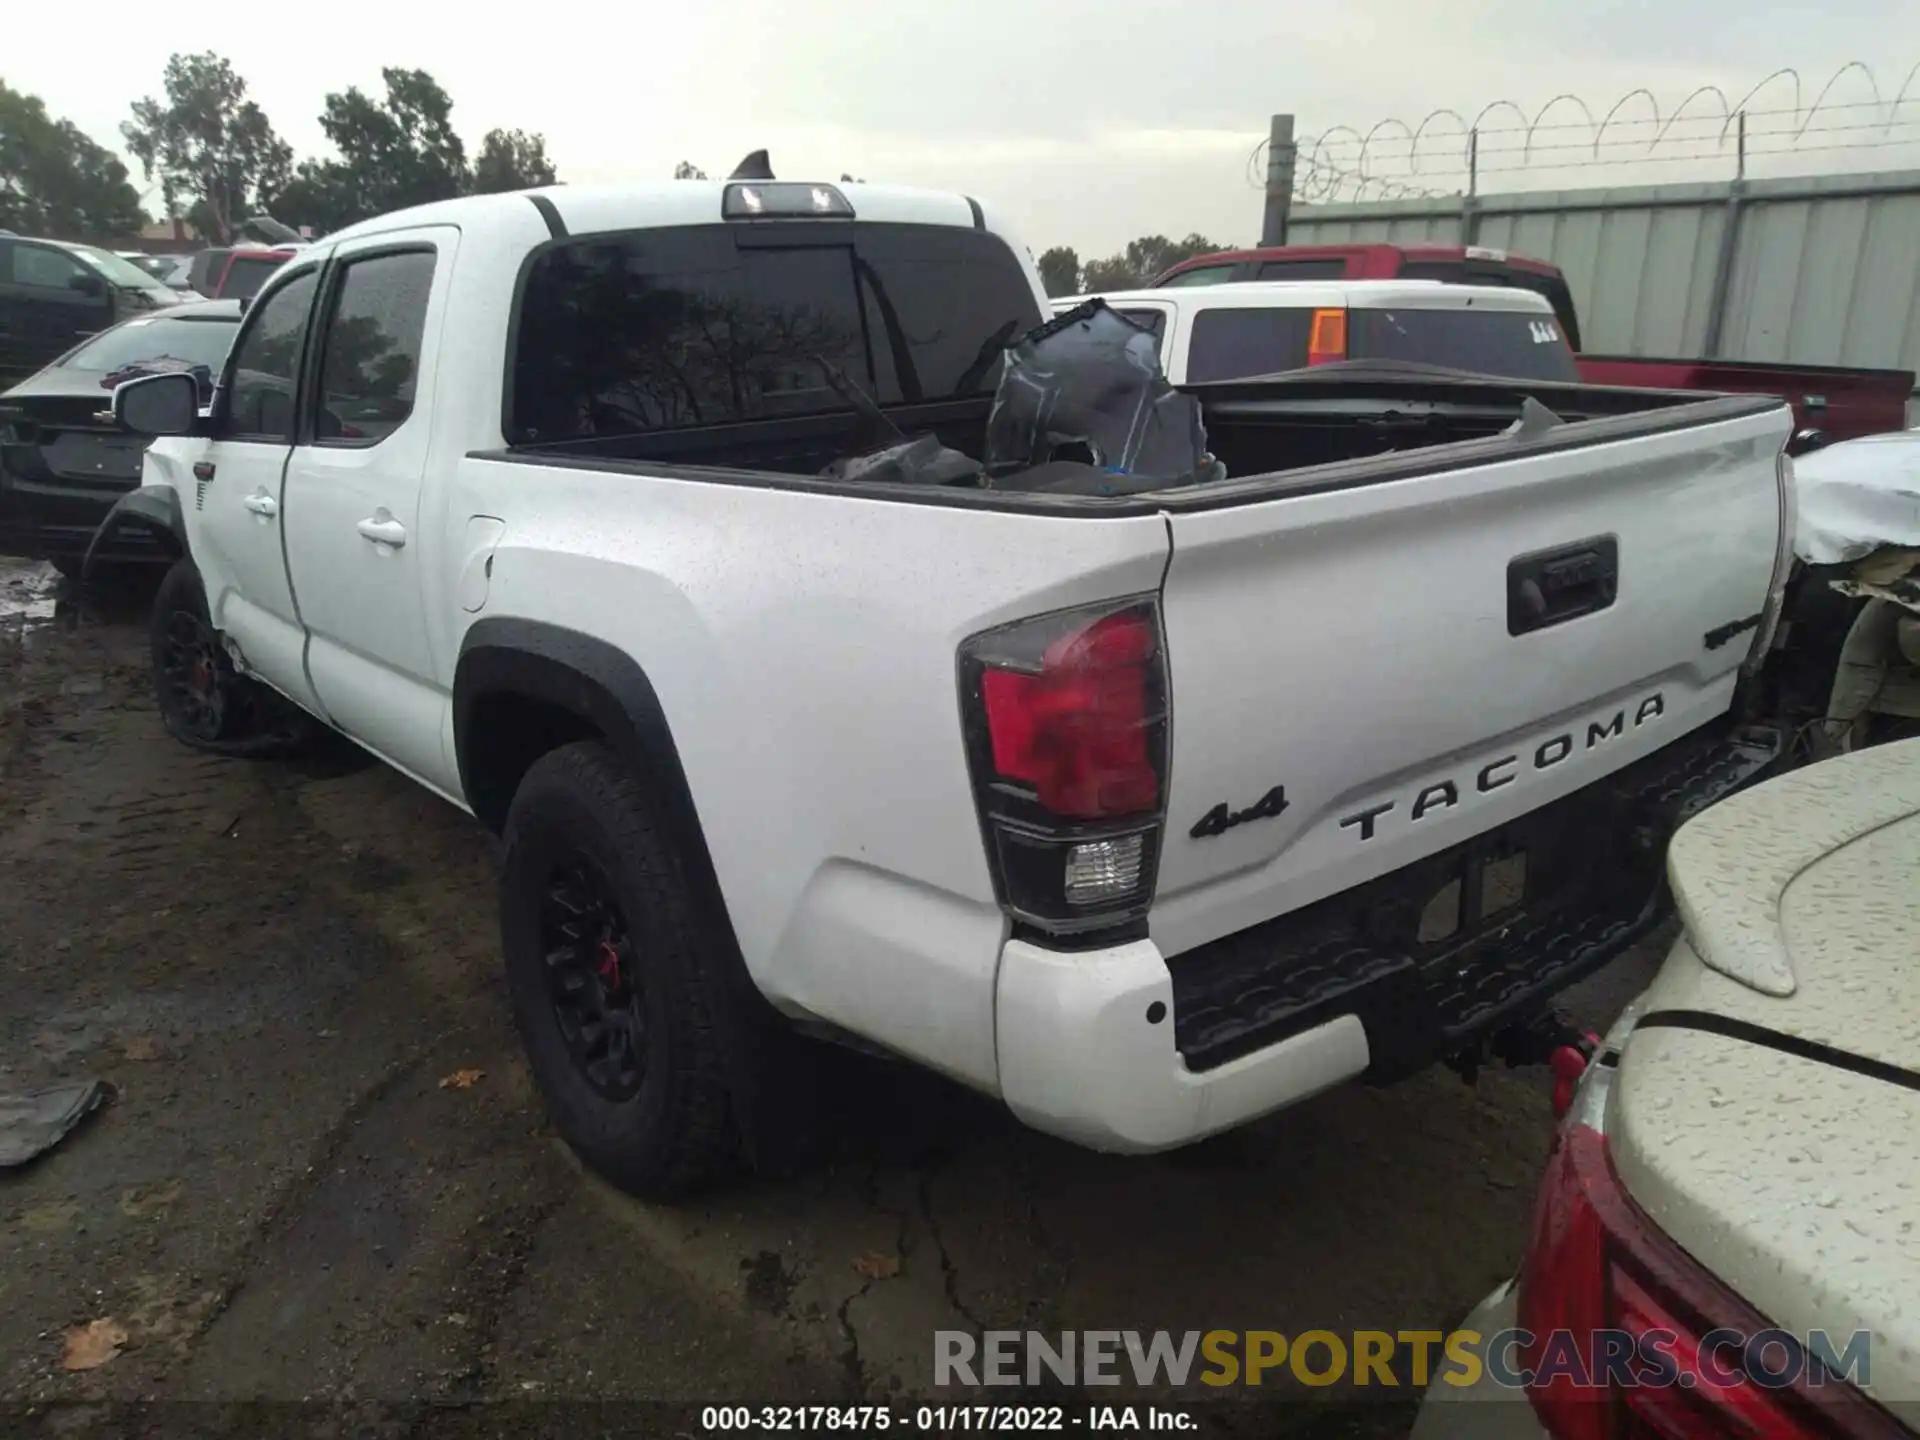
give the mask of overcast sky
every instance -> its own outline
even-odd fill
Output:
[[[1092,259],[1143,233],[1200,231],[1224,243],[1257,239],[1262,199],[1247,177],[1249,155],[1275,111],[1294,111],[1303,135],[1399,117],[1412,126],[1439,106],[1473,117],[1493,100],[1513,100],[1530,115],[1561,91],[1579,95],[1598,115],[1638,86],[1650,88],[1667,110],[1699,84],[1717,84],[1735,100],[1774,69],[1791,64],[1804,76],[1803,105],[1846,61],[1867,58],[1889,103],[1920,57],[1920,7],[1883,0],[1828,0],[1817,8],[1773,0],[1617,0],[1598,6],[1563,0],[1336,0],[1321,5],[1255,0],[946,0],[684,0],[667,4],[411,7],[398,0],[227,10],[98,0],[74,12],[50,3],[10,5],[0,75],[110,146],[133,98],[156,93],[170,52],[210,47],[229,57],[297,156],[326,151],[316,119],[325,92],[356,84],[377,96],[383,64],[426,68],[448,89],[469,151],[496,124],[542,132],[563,179],[577,183],[666,176],[683,157],[719,175],[751,148],[769,147],[778,174],[861,177],[960,189],[999,202],[1032,249],[1068,242]],[[1920,144],[1847,152],[1824,148],[1843,141],[1920,138],[1920,77],[1889,131],[1802,136],[1803,153],[1755,165],[1756,172],[1920,166]],[[1544,172],[1536,152],[1521,172],[1486,177],[1482,190],[1704,177],[1725,167],[1669,163]],[[1422,146],[1424,184],[1456,189],[1457,126],[1438,120]],[[1519,134],[1485,137],[1489,168],[1519,166]],[[1791,109],[1794,86],[1776,81],[1753,102],[1757,109]],[[1857,73],[1832,91],[1842,106],[1873,97]],[[1553,128],[1535,139],[1575,147],[1590,131]],[[1832,109],[1811,125],[1868,120],[1869,111]],[[1389,140],[1375,169],[1407,178]],[[1784,146],[1791,116],[1755,120]],[[1549,122],[1579,123],[1578,108],[1559,105]],[[1517,123],[1505,109],[1486,118],[1492,131]],[[1651,112],[1638,100],[1620,118],[1643,121]],[[224,13],[203,38],[196,18]],[[1676,133],[1711,137],[1712,121]]]

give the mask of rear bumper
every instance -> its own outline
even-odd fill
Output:
[[[1370,1080],[1397,1080],[1540,1010],[1551,996],[1616,957],[1655,929],[1672,911],[1664,877],[1667,843],[1686,818],[1776,769],[1785,748],[1781,731],[1720,722],[1496,831],[1335,897],[1174,957],[1171,964],[1176,1043],[1188,1067],[1207,1072],[1346,1014],[1359,1017],[1368,1038]]]
[[[1349,1078],[1397,1079],[1534,1013],[1555,993],[1617,956],[1657,926],[1671,908],[1664,881],[1665,842],[1687,817],[1775,768],[1783,737],[1772,729],[1711,727],[1496,833],[1320,904],[1167,960],[1149,939],[1086,952],[1057,952],[1015,939],[1003,947],[996,992],[996,1047],[1001,1095],[1024,1123],[1095,1148],[1139,1153],[1174,1148],[1278,1110]],[[1422,912],[1469,867],[1517,850],[1527,853],[1526,896],[1472,929],[1424,945],[1420,940]]]
[[[138,486],[137,479],[121,488],[71,485],[60,481],[21,478],[0,465],[0,552],[38,559],[79,559],[84,556],[99,526],[122,495]],[[101,559],[114,563],[167,561],[171,555],[150,530],[135,526],[121,526],[102,546]]]
[[[1176,1049],[1172,1013],[1172,977],[1156,946],[1145,940],[1097,951],[1056,952],[1014,939],[1002,953],[995,1007],[999,1080],[1002,1099],[1025,1124],[1099,1150],[1144,1154],[1181,1146],[1278,1110],[1367,1070],[1367,1039],[1359,1019],[1343,1015],[1203,1075],[1191,1072]]]

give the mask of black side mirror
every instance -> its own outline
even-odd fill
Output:
[[[1798,456],[1825,448],[1833,442],[1828,433],[1817,428],[1801,429],[1794,433],[1787,446],[1788,456]]]
[[[105,295],[106,287],[103,278],[91,273],[84,272],[73,275],[67,282],[67,288],[80,294],[91,297],[99,297]]]
[[[151,436],[183,435],[191,433],[199,417],[199,385],[192,373],[175,372],[138,378],[124,383],[114,390],[111,408],[115,420],[130,431]]]

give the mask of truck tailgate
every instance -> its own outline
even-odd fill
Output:
[[[1627,438],[1601,438],[1610,422],[1565,427],[1546,447],[1469,464],[1442,451],[1383,457],[1398,469],[1371,479],[1357,468],[1255,503],[1171,513],[1172,554],[1162,597],[1172,701],[1168,822],[1150,934],[1169,957],[1319,901],[1508,824],[1664,747],[1726,712],[1771,584],[1782,519],[1777,458],[1790,429],[1786,408],[1704,421],[1690,406]]]

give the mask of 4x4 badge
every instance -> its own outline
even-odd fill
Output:
[[[1190,835],[1195,839],[1212,837],[1221,834],[1234,827],[1254,820],[1278,817],[1288,806],[1283,785],[1276,785],[1250,808],[1235,812],[1224,802],[1213,807],[1191,828]]]

